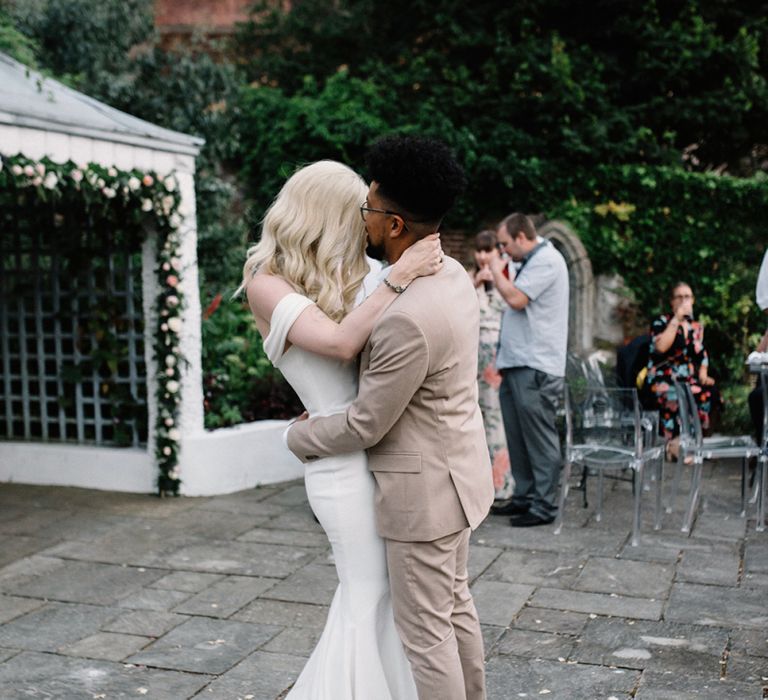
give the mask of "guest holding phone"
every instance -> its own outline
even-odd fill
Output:
[[[709,358],[704,345],[704,330],[702,324],[694,320],[693,309],[695,300],[691,287],[683,281],[673,284],[670,297],[671,313],[663,314],[653,321],[651,328],[650,356],[646,381],[650,391],[655,398],[660,412],[660,430],[667,441],[667,459],[676,460],[679,450],[678,398],[674,393],[673,379],[690,384],[697,406],[704,432],[709,430],[713,403],[720,403],[719,395],[714,388],[715,380],[709,376]]]

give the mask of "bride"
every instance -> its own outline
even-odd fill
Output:
[[[297,171],[287,181],[264,217],[260,242],[248,251],[242,282],[268,357],[296,391],[311,416],[343,412],[357,395],[357,368],[354,359],[364,346],[378,317],[398,295],[392,287],[405,288],[414,278],[439,271],[443,254],[436,234],[414,244],[395,264],[381,272],[387,275],[365,300],[363,289],[376,284],[365,256],[366,232],[360,209],[367,195],[367,186],[352,169],[333,161],[319,161]],[[305,483],[310,505],[329,538],[340,583],[333,598],[324,632],[287,699],[292,700],[417,700],[416,687],[394,622],[389,592],[384,544],[376,532],[374,517],[374,482],[363,451],[315,460],[305,471]]]

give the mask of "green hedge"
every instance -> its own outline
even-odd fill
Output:
[[[768,179],[742,179],[712,174],[693,173],[666,167],[622,166],[597,168],[565,183],[570,196],[548,206],[547,213],[567,220],[584,241],[596,272],[617,272],[621,274],[644,316],[650,318],[668,308],[669,286],[679,280],[689,282],[696,296],[696,312],[705,325],[705,338],[715,371],[727,381],[743,380],[744,358],[756,344],[764,323],[754,300],[756,280],[762,255],[768,241]]]

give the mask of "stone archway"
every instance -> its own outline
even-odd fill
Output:
[[[549,221],[538,227],[538,234],[550,240],[564,257],[568,267],[570,288],[568,350],[584,356],[593,350],[594,340],[595,284],[591,262],[584,246],[579,238],[565,223],[558,221]]]

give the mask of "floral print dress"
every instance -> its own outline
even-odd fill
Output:
[[[508,453],[499,400],[499,387],[502,379],[495,366],[495,358],[499,335],[502,315],[505,308],[505,302],[494,286],[489,293],[481,285],[477,289],[480,311],[480,325],[478,375],[479,403],[484,422],[486,438],[491,460],[494,486],[496,499],[507,499],[512,496],[513,484]]]
[[[703,341],[703,326],[695,321],[689,323],[689,329],[686,335],[683,325],[679,327],[673,344],[666,352],[660,353],[655,350],[655,340],[666,328],[672,317],[671,313],[659,317],[651,325],[651,335],[650,356],[646,381],[651,392],[656,399],[660,414],[660,430],[666,439],[670,439],[679,434],[679,425],[677,420],[678,402],[672,379],[689,383],[696,401],[703,431],[709,428],[712,399],[712,387],[702,386],[698,381],[700,366],[707,366],[709,362]]]

